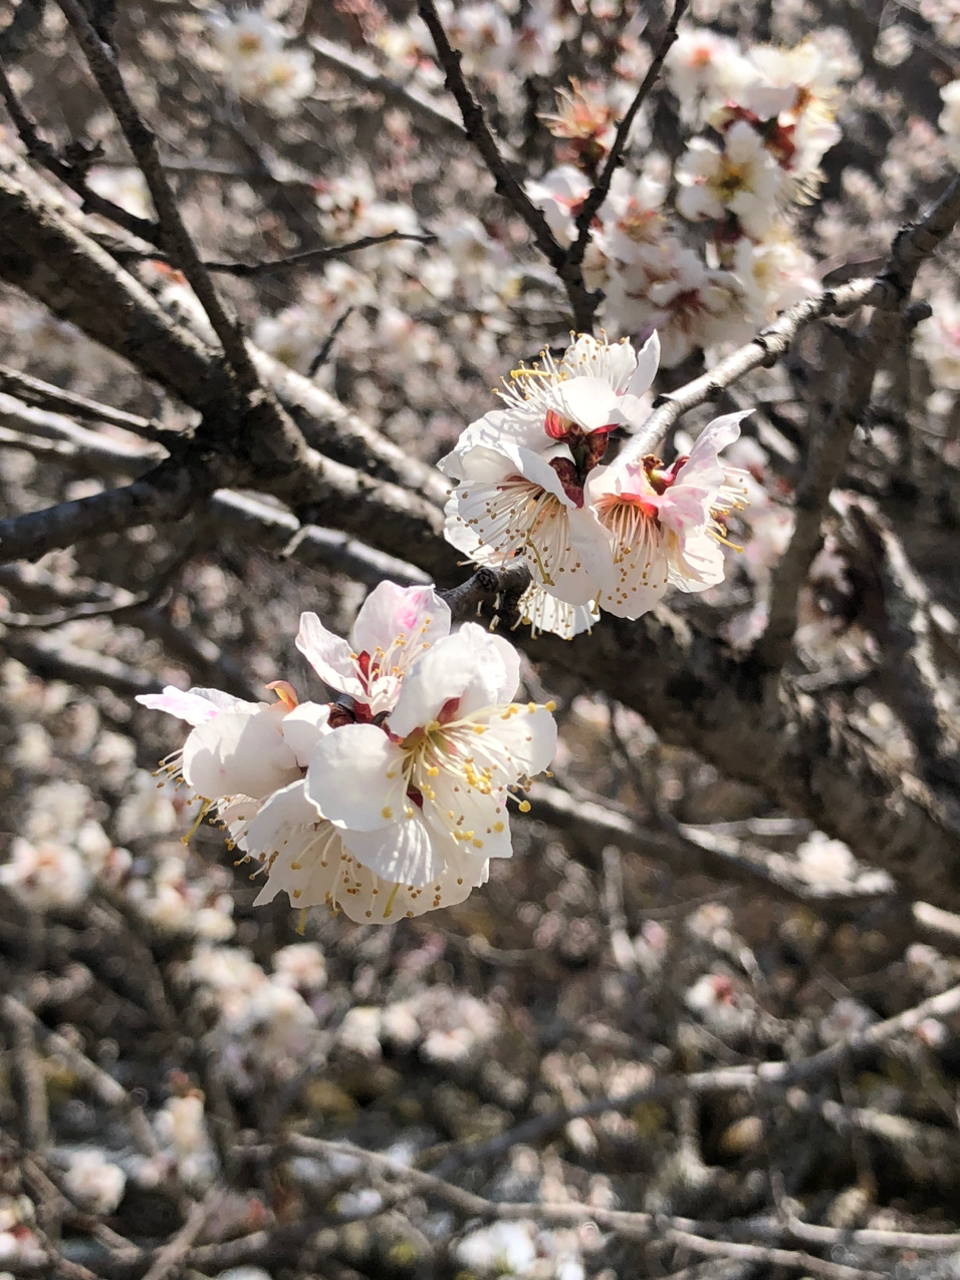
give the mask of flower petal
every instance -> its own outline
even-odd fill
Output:
[[[436,718],[446,703],[461,696],[471,684],[478,683],[483,690],[501,687],[505,680],[504,661],[499,649],[480,642],[477,634],[486,635],[476,624],[468,624],[459,632],[445,638],[421,655],[413,665],[405,678],[396,706],[388,717],[390,731],[403,740],[416,729],[425,727]]]
[[[296,646],[328,687],[361,700],[365,692],[358,677],[351,647],[346,641],[327,630],[313,612],[304,612],[301,616],[300,628],[296,640]]]
[[[412,807],[409,815],[381,830],[342,830],[341,837],[344,845],[356,859],[376,875],[389,882],[398,883],[417,889],[436,879],[444,869],[445,863],[442,847],[452,843],[449,837],[439,836],[427,825],[419,809]]]
[[[213,718],[222,710],[254,709],[258,705],[241,700],[219,690],[202,688],[192,688],[187,691],[180,690],[173,686],[166,686],[161,694],[136,695],[135,700],[148,708],[164,711],[195,726]]]
[[[321,737],[332,731],[329,726],[330,705],[306,702],[300,704],[283,718],[281,729],[285,741],[295,753],[298,765],[302,768],[306,767],[314,749]]]
[[[415,646],[429,645],[449,633],[451,621],[450,609],[431,586],[402,587],[388,581],[379,584],[365,601],[358,614],[351,637],[355,651],[373,654],[379,649],[386,652],[402,634]]]
[[[655,330],[647,340],[637,356],[637,367],[625,388],[625,394],[638,397],[643,396],[651,387],[659,367],[660,359],[660,343],[658,334]]]
[[[184,746],[182,772],[185,781],[199,794],[209,800],[240,794],[260,799],[295,780],[299,773],[295,754],[282,738],[283,704],[254,711],[225,711],[193,729]]]
[[[383,828],[401,817],[410,804],[406,796],[406,782],[402,770],[403,754],[382,729],[372,724],[345,725],[322,738],[311,757],[306,778],[306,793],[320,814],[341,827],[361,832]]]

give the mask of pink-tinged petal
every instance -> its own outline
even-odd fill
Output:
[[[296,646],[328,687],[358,699],[363,697],[364,689],[357,675],[351,647],[346,641],[327,630],[314,612],[306,612],[301,615],[300,627],[296,640]]]
[[[260,799],[295,780],[300,775],[295,754],[283,739],[281,731],[282,716],[271,707],[252,712],[226,711],[193,729],[184,746],[182,771],[185,781],[200,795],[210,800],[240,794]]]
[[[406,781],[402,772],[403,754],[382,729],[372,724],[345,725],[325,736],[318,744],[310,761],[306,779],[306,793],[320,814],[340,827],[360,831],[369,831],[385,827],[401,818],[411,802],[406,798]]]
[[[161,694],[137,695],[135,700],[148,708],[163,711],[196,726],[213,718],[223,710],[254,708],[257,704],[245,702],[219,690],[192,688],[185,692],[173,686],[166,686]]]
[[[281,729],[285,743],[294,751],[299,766],[305,769],[314,749],[321,738],[332,731],[329,726],[330,705],[307,702],[301,704],[283,718]]]
[[[660,343],[658,333],[654,331],[641,349],[637,356],[637,367],[625,388],[625,393],[630,396],[641,397],[649,390],[652,385],[659,367],[660,359]]]
[[[387,829],[366,831],[342,830],[341,836],[344,846],[363,865],[383,880],[416,888],[421,888],[437,878],[443,872],[445,860],[440,847],[452,841],[436,835],[425,822],[419,810],[414,808],[410,816],[392,824]]]
[[[418,646],[432,644],[449,633],[451,621],[450,609],[431,586],[401,587],[391,582],[382,582],[370,593],[359,612],[351,635],[355,652],[375,653],[377,649],[387,651],[401,635]]]

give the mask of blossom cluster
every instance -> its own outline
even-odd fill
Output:
[[[489,412],[464,430],[455,447],[438,465],[458,483],[446,507],[446,537],[476,564],[500,567],[519,554],[530,566],[533,583],[521,603],[521,613],[539,629],[569,637],[588,627],[600,608],[631,620],[654,608],[669,587],[697,593],[723,581],[727,514],[742,504],[744,477],[720,464],[718,452],[737,438],[743,413],[728,414],[707,425],[687,454],[666,465],[652,453],[637,457],[630,441],[610,465],[602,464],[613,431],[635,432],[649,415],[648,393],[658,366],[659,344],[655,333],[638,353],[626,340],[611,344],[580,334],[558,361],[545,351],[539,364],[514,371],[500,394],[506,407]]]
[[[239,95],[259,103],[269,112],[278,116],[290,116],[304,99],[313,92],[315,81],[311,55],[307,50],[286,48],[286,34],[282,26],[255,10],[241,10],[234,19],[222,13],[212,13],[209,20],[212,39],[221,57],[225,82]]]
[[[694,351],[742,339],[817,287],[813,261],[798,243],[792,228],[792,208],[813,196],[821,179],[820,160],[841,135],[833,119],[836,71],[830,54],[811,40],[789,50],[757,45],[742,53],[736,42],[710,29],[684,29],[665,61],[668,83],[679,104],[680,119],[688,128],[708,131],[691,138],[671,174],[664,156],[652,155],[639,172],[619,168],[596,218],[584,264],[587,287],[605,291],[604,322],[610,331],[633,335],[659,331],[663,364],[673,367]],[[558,115],[547,120],[569,159],[526,187],[562,244],[574,237],[576,217],[592,185],[598,161],[608,151],[612,137],[609,102],[576,86]],[[669,190],[677,190],[672,210],[667,203]]]
[[[167,769],[202,797],[201,816],[213,812],[246,858],[258,861],[267,879],[256,902],[269,902],[283,889],[296,907],[328,904],[358,922],[381,922],[460,902],[487,879],[490,858],[511,856],[508,805],[522,784],[549,765],[557,743],[551,705],[512,702],[519,684],[519,659],[510,644],[472,623],[451,634],[451,611],[433,589],[381,583],[361,608],[349,643],[328,631],[314,613],[304,613],[296,644],[323,681],[340,695],[336,703],[300,702],[290,684],[275,681],[276,702],[251,703],[210,688],[139,696],[139,702],[183,719],[193,726],[182,750],[167,762]]]

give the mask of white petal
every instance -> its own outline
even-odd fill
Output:
[[[253,712],[226,711],[192,730],[184,746],[182,773],[187,783],[202,796],[211,800],[240,793],[259,799],[295,780],[299,775],[295,753],[284,742],[281,730],[283,704],[276,704],[282,709],[267,708]]]
[[[562,529],[558,527],[549,542],[532,539],[528,544],[532,549],[527,553],[534,579],[546,587],[550,594],[570,605],[584,605],[593,599],[599,590],[613,582],[612,555],[609,537],[588,506],[580,509],[572,508],[564,513],[566,518]]]
[[[540,705],[530,706],[515,704],[517,711],[508,717],[503,711],[488,718],[489,732],[509,755],[516,773],[511,782],[536,775],[546,769],[555,756],[557,740],[557,725],[550,711]]]
[[[660,345],[658,333],[654,331],[647,340],[637,356],[637,369],[630,379],[625,389],[626,394],[638,397],[643,396],[651,387],[659,367],[660,357]]]
[[[608,381],[597,377],[582,376],[570,379],[545,388],[545,398],[562,417],[572,420],[589,432],[611,423],[618,397]]]
[[[521,447],[511,446],[503,451],[516,462],[516,470],[518,474],[538,485],[559,500],[563,506],[573,507],[573,500],[567,496],[556,472],[540,454]]]
[[[431,828],[449,839],[452,834],[470,854],[486,858],[512,856],[512,848],[505,788],[493,794],[485,794],[464,785],[462,777],[442,772],[439,776],[430,780],[435,799],[424,802],[424,815]]]
[[[350,644],[327,630],[314,613],[306,612],[301,615],[300,627],[296,640],[296,646],[324,682],[331,688],[355,698],[363,698],[364,688],[358,678]]]
[[[300,779],[275,792],[265,801],[247,827],[246,834],[246,848],[254,855],[264,854],[268,858],[284,849],[296,837],[298,828],[314,828],[320,820],[315,807],[305,795],[304,781]]]
[[[401,634],[418,644],[429,645],[449,633],[451,618],[450,609],[431,586],[400,587],[391,582],[382,582],[370,594],[359,611],[351,636],[355,652],[375,653],[377,649],[384,651],[390,648]]]
[[[366,831],[382,828],[401,817],[410,804],[406,796],[406,784],[402,770],[403,754],[382,729],[372,724],[345,725],[326,735],[318,744],[309,764],[306,780],[306,793],[321,814],[340,827]]]
[[[461,696],[470,685],[476,682],[487,688],[501,687],[505,679],[503,658],[499,649],[485,644],[486,633],[474,624],[469,624],[453,635],[446,637],[421,655],[413,665],[405,678],[396,706],[387,720],[391,731],[402,739],[415,729],[424,727],[436,718],[446,703]]]
[[[426,824],[419,809],[412,805],[412,814],[384,829],[367,831],[343,830],[341,836],[344,845],[365,867],[384,880],[413,887],[420,888],[436,878],[444,869],[445,863],[442,849],[451,843],[450,838],[436,833]]]
[[[330,705],[306,702],[300,704],[283,718],[281,729],[285,742],[294,752],[300,767],[306,767],[313,751],[321,737],[332,731],[329,726]]]
[[[754,410],[744,410],[721,416],[711,421],[698,437],[690,453],[691,462],[702,450],[711,449],[715,454],[740,437],[740,424],[744,418],[750,415]]]

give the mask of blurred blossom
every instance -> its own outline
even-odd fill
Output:
[[[796,855],[799,873],[813,883],[845,883],[855,878],[857,867],[856,861],[847,845],[838,840],[832,839],[820,831],[815,831],[797,848]]]
[[[82,1208],[94,1214],[105,1215],[112,1214],[122,1200],[126,1184],[126,1175],[120,1167],[106,1158],[103,1152],[95,1149],[79,1150],[72,1155],[64,1180],[65,1190]]]
[[[820,1038],[825,1045],[832,1045],[858,1035],[878,1020],[877,1015],[863,1003],[851,997],[844,997],[836,1001],[829,1013],[820,1020],[819,1029]]]
[[[254,10],[242,10],[234,19],[220,13],[211,13],[209,20],[212,39],[222,58],[225,81],[237,94],[259,102],[269,111],[278,116],[290,115],[298,108],[299,102],[313,92],[314,80],[311,52],[304,50],[292,50],[285,47],[286,34],[281,26]]]
[[[9,860],[0,867],[0,884],[6,887],[21,904],[31,910],[41,912],[78,905],[85,897],[91,885],[91,875],[81,856],[75,849],[52,840],[40,840],[34,843],[16,835],[11,843]]]

